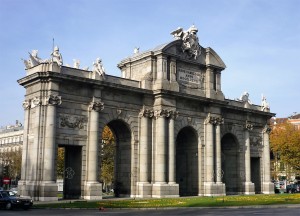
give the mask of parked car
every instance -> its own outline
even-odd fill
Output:
[[[11,191],[15,193],[16,194],[18,194],[18,188],[16,187],[11,188],[9,191]]]
[[[22,208],[26,210],[32,207],[33,204],[32,199],[20,197],[15,194],[14,192],[10,191],[0,191],[0,208],[4,208],[8,210],[14,208]]]
[[[299,193],[300,191],[300,185],[298,184],[289,184],[291,185],[287,185],[286,188],[286,192],[289,193]]]

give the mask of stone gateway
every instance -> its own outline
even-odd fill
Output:
[[[95,68],[91,71],[63,65],[62,58],[57,47],[50,60],[39,60],[32,64],[26,63],[26,76],[17,82],[27,90],[23,105],[25,113],[21,180],[18,187],[21,195],[28,195],[39,201],[57,200],[56,165],[58,147],[65,147],[64,198],[102,199],[102,185],[99,180],[100,165],[101,136],[103,128],[107,126],[113,131],[116,142],[115,173],[115,186],[120,196],[147,198],[154,197],[205,196],[214,196],[234,194],[274,193],[274,187],[270,180],[269,119],[275,115],[263,106],[252,105],[247,94],[247,100],[233,100],[225,99],[221,86],[221,74],[226,67],[222,60],[213,49],[200,46],[196,27],[193,26],[186,31],[180,28],[172,32],[173,41],[145,52],[136,51],[132,56],[121,61],[118,65],[122,73],[122,78],[106,74],[102,68],[95,65],[99,63],[99,58],[94,63]]]

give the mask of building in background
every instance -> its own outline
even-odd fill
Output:
[[[13,158],[9,158],[10,153],[12,152],[16,152],[22,150],[23,138],[23,127],[21,123],[17,120],[15,124],[16,125],[11,125],[5,126],[0,128],[0,185],[1,187],[9,185],[17,185],[18,173],[16,170],[12,170],[13,167],[11,166],[10,162]]]

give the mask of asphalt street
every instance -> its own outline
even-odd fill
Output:
[[[145,216],[156,215],[167,215],[174,216],[189,215],[193,216],[200,215],[208,216],[217,215],[223,216],[242,215],[249,215],[253,216],[258,215],[266,215],[279,216],[286,215],[293,216],[300,215],[300,209],[299,205],[296,207],[263,207],[255,208],[257,207],[247,208],[187,208],[160,209],[144,209],[140,210],[124,209],[107,209],[103,210],[93,209],[32,209],[25,211],[20,209],[16,210],[0,210],[0,215],[11,216],[35,216],[50,215],[61,216],[90,216],[101,215],[105,216],[120,215],[125,215],[136,216],[141,215]]]

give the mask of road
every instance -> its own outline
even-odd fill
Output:
[[[21,210],[0,210],[0,215],[11,216],[39,216],[43,215],[52,216],[92,216],[99,215],[103,216],[124,215],[137,216],[144,215],[142,216],[163,215],[175,216],[188,215],[194,216],[198,215],[211,216],[216,215],[220,216],[245,215],[249,215],[253,216],[258,215],[266,215],[279,216],[286,215],[293,216],[299,215],[300,207],[293,207],[289,208],[285,207],[278,208],[274,207],[269,207],[265,208],[182,208],[166,209],[154,210],[156,209],[148,210],[129,210],[123,209],[119,210],[111,209],[105,209],[104,211],[100,211],[96,209],[86,209],[88,210],[80,209],[32,209],[27,211]]]

